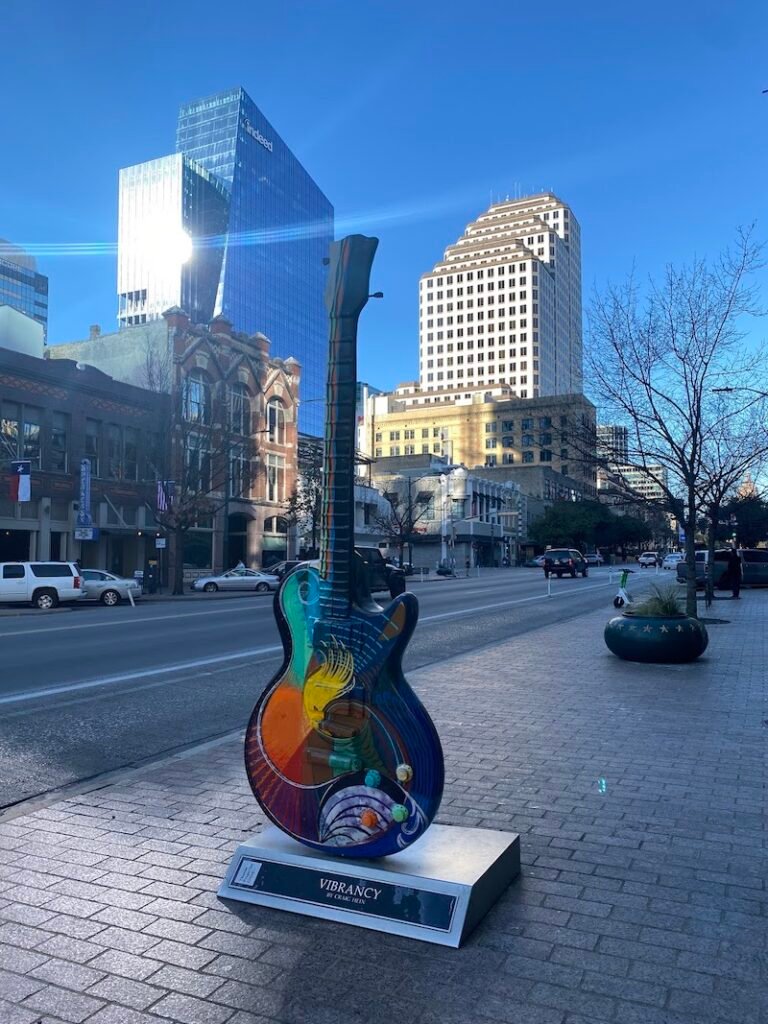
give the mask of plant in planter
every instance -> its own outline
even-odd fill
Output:
[[[686,615],[674,588],[663,589],[655,587],[652,594],[642,601],[628,607],[622,614],[611,619],[605,627],[604,636],[607,646],[615,655],[626,660],[650,663],[681,663],[693,661],[703,653],[708,644],[708,634],[704,625],[697,619]]]

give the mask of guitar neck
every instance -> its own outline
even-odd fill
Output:
[[[348,618],[354,590],[354,463],[356,432],[356,348],[358,316],[332,317],[327,380],[327,406],[324,459],[324,484],[321,523],[321,575],[331,584],[321,600],[322,614],[328,618]]]

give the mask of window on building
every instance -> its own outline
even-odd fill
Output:
[[[269,454],[267,457],[267,500],[271,502],[282,502],[286,500],[285,487],[285,459],[282,455]]]
[[[485,445],[486,449],[492,449],[497,447],[497,439],[494,437],[488,437],[485,441]]]
[[[551,428],[552,424],[551,417],[545,416],[539,418],[539,428],[544,430]]]
[[[508,419],[506,420],[502,420],[502,424],[501,428],[503,432],[509,432],[513,431],[514,427],[514,421]]]
[[[502,464],[509,465],[514,463],[514,453],[504,453],[502,456]]]
[[[400,440],[400,430],[396,431],[389,431],[389,440],[392,441]]]
[[[534,462],[534,455],[533,451],[523,451],[522,455],[522,459],[523,463],[529,464]]]
[[[375,442],[381,442],[382,440],[382,432],[378,430],[375,434]]]
[[[110,424],[107,426],[106,439],[106,475],[108,479],[118,480],[122,479],[122,447],[121,428],[115,424]]]
[[[101,425],[100,421],[93,419],[86,419],[85,436],[85,457],[89,459],[91,463],[91,470],[92,476],[96,477],[100,476]]]
[[[485,423],[485,433],[496,433],[497,429],[497,425],[496,421],[490,421]]]
[[[41,432],[42,410],[25,406],[23,413],[22,446],[21,458],[30,461],[32,468],[40,468],[41,460]]]
[[[285,409],[280,399],[275,396],[269,400],[267,407],[267,419],[268,439],[270,443],[281,445],[286,445],[286,422]]]
[[[440,437],[440,435],[441,431],[439,427],[433,427],[432,430],[433,437]]]
[[[551,462],[553,454],[550,449],[542,449],[539,454],[539,458],[540,462]]]
[[[67,446],[69,427],[69,416],[61,412],[54,412],[52,419],[50,455],[50,469],[55,472],[66,472],[68,459]]]
[[[521,427],[523,431],[528,431],[533,429],[533,418],[523,418],[521,422]]]
[[[375,457],[380,459],[383,455],[383,450],[380,446],[375,449]]]
[[[237,435],[249,436],[251,432],[250,397],[248,390],[244,384],[238,382],[229,387],[229,416],[231,432]]]
[[[486,455],[485,460],[485,465],[490,467],[497,465],[497,455],[493,454],[489,454],[491,455]]]
[[[123,431],[123,479],[131,481],[138,481],[138,452],[139,448],[138,433],[138,429],[131,427],[125,427]]]
[[[535,442],[534,435],[531,433],[523,433],[521,439],[521,444],[525,446],[529,445],[533,445]]]
[[[441,444],[438,443],[433,445],[433,452],[437,454],[441,454]]]
[[[389,449],[390,456],[400,456],[400,446],[390,446],[390,451]]]
[[[185,380],[183,390],[183,417],[187,422],[202,424],[210,424],[211,406],[211,394],[210,383],[204,371],[196,368],[192,370]]]
[[[542,432],[539,436],[539,444],[544,447],[552,444],[552,436],[551,432]]]
[[[2,417],[0,421],[0,458],[14,460],[19,457],[20,417],[19,407],[16,403],[4,402],[2,406]]]
[[[235,498],[246,498],[250,496],[250,463],[245,446],[237,444],[230,447],[229,460],[229,472],[228,476],[229,496]]]
[[[404,446],[404,455],[415,455],[415,447],[412,443]]]
[[[190,433],[185,440],[185,451],[184,456],[186,480],[186,490],[188,494],[207,494],[211,488],[211,460],[206,438],[195,433]],[[109,463],[109,440],[107,458]]]
[[[404,432],[404,440],[411,440],[415,438],[415,429],[405,429]]]

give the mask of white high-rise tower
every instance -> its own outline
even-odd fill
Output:
[[[446,249],[443,260],[421,278],[419,298],[420,389],[460,394],[504,383],[521,398],[582,392],[582,328],[580,228],[570,208],[550,192],[495,204],[467,227],[463,237]]]

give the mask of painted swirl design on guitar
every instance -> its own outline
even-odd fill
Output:
[[[370,271],[378,240],[352,235],[332,245],[326,301],[331,320],[320,571],[309,565],[299,567],[285,578],[274,603],[284,647],[284,664],[255,707],[246,733],[245,760],[250,785],[265,812],[283,831],[309,846],[342,856],[377,857],[399,852],[421,836],[436,815],[442,794],[444,776],[442,750],[433,722],[403,676],[400,660],[418,619],[418,602],[407,592],[381,609],[367,591],[364,568],[357,568],[354,551],[354,475],[357,320],[368,298]]]

